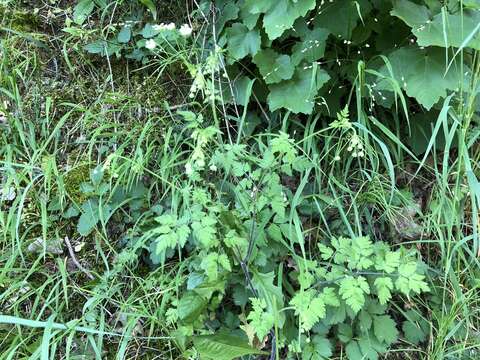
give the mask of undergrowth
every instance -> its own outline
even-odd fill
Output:
[[[322,1],[308,0],[126,1],[116,0],[38,1],[0,0],[0,231],[0,359],[313,359],[475,359],[480,357],[479,169],[480,7],[479,1],[451,0],[446,2],[402,0]]]

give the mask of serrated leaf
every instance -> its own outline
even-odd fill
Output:
[[[447,90],[455,90],[460,86],[461,82],[460,78],[452,67],[446,75],[445,53],[444,50],[436,48],[421,49],[413,47],[405,47],[392,52],[388,57],[394,76],[401,88],[406,91],[407,95],[414,98],[428,110],[442,98],[447,97]],[[378,85],[378,90],[388,90],[392,91],[392,88],[386,80],[382,80]],[[390,77],[388,69],[385,65],[380,71],[387,77]]]
[[[274,327],[275,323],[275,318],[272,312],[267,309],[267,304],[265,299],[250,298],[252,305],[252,309],[248,315],[247,320],[249,320],[249,324],[253,327],[258,338],[262,340],[266,337],[270,330]]]
[[[389,291],[393,289],[393,283],[391,279],[392,278],[384,277],[380,277],[375,280],[374,284],[376,288],[378,297],[380,302],[380,304],[386,304],[391,297],[391,292]]]
[[[348,276],[340,281],[339,293],[345,301],[356,314],[362,308],[365,302],[365,298],[364,294],[369,294],[370,290],[369,286],[366,280],[363,276],[356,277]]]
[[[320,295],[320,297],[325,304],[331,306],[336,307],[340,306],[340,302],[338,297],[334,289],[332,288],[326,287],[326,289],[325,287]]]
[[[358,318],[359,322],[359,327],[361,332],[365,333],[369,331],[371,327],[372,323],[373,320],[371,315],[367,312],[369,311],[362,310],[359,314]]]
[[[258,292],[260,298],[265,299],[267,304],[267,309],[272,313],[282,308],[284,304],[284,298],[283,293],[280,287],[274,284],[275,273],[273,272],[265,273],[253,272],[252,282],[255,288]],[[276,314],[277,325],[281,327],[285,320],[285,315],[281,312]]]
[[[429,328],[429,324],[414,311],[410,310],[406,312],[407,320],[403,322],[402,326],[402,330],[406,339],[411,343],[416,345],[426,340]]]
[[[268,84],[278,83],[283,80],[288,80],[294,75],[295,67],[292,63],[288,55],[282,55],[277,53],[271,49],[266,49],[257,53],[253,59],[253,61],[257,66],[261,75],[262,75],[264,81]]]
[[[400,264],[400,252],[396,251],[386,251],[384,255],[379,254],[376,259],[375,266],[376,269],[390,274],[394,272]]]
[[[73,20],[76,24],[81,25],[84,23],[87,18],[92,12],[95,6],[95,4],[93,0],[80,0],[76,6],[75,5],[73,16]]]
[[[321,254],[321,258],[324,260],[329,260],[332,256],[334,252],[331,248],[323,244],[319,243],[317,245]]]
[[[403,263],[398,267],[398,271],[399,275],[395,282],[396,288],[408,296],[410,293],[412,291],[418,294],[422,292],[430,291],[428,285],[424,280],[425,276],[417,272],[417,263],[414,261],[410,261]]]
[[[247,355],[263,355],[267,353],[254,348],[249,345],[248,342],[241,338],[236,336],[224,334],[215,334],[213,335],[193,336],[193,343],[200,356],[202,359],[221,360],[232,360]]]
[[[299,292],[293,297],[290,303],[295,309],[295,315],[299,315],[301,329],[305,331],[310,331],[317,321],[324,318],[326,315],[326,311],[325,304],[322,298],[316,295],[316,290],[306,290],[308,291]]]
[[[377,338],[380,342],[384,342],[389,345],[396,341],[398,337],[398,331],[395,322],[391,318],[391,317],[387,315],[381,316],[374,316],[374,333]]]
[[[331,342],[326,338],[320,335],[314,335],[310,343],[306,345],[302,352],[302,360],[324,360],[328,359],[333,355]]]
[[[360,349],[359,345],[357,341],[350,341],[345,348],[346,355],[347,355],[349,360],[364,360],[364,358]]]
[[[301,69],[297,69],[292,79],[281,82],[277,84],[273,84],[269,86],[270,92],[267,99],[271,112],[281,108],[285,108],[295,113],[299,113],[310,114],[313,110],[315,104],[314,100],[318,90],[331,78],[323,69],[317,69],[315,74],[313,69],[307,70],[299,68]]]
[[[229,54],[232,57],[236,60],[242,59],[248,55],[255,56],[260,49],[261,43],[261,39],[260,34],[258,30],[250,30],[244,25],[240,23],[236,23],[226,30],[228,41],[228,46],[227,46]]]

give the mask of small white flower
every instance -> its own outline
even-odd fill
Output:
[[[192,174],[193,174],[193,169],[190,163],[187,163],[185,166],[185,172],[188,176]]]
[[[334,157],[334,161],[340,161],[341,159],[339,155],[338,155]]]
[[[156,41],[154,39],[151,39],[147,40],[145,45],[147,49],[151,50],[155,49],[155,48],[157,45]]]
[[[175,23],[171,23],[165,26],[166,31],[167,30],[174,30],[176,27]]]
[[[183,24],[179,30],[180,35],[186,38],[191,36],[193,30],[188,24]]]
[[[217,167],[215,165],[211,165],[210,168],[210,170],[215,172],[216,170],[217,172]]]

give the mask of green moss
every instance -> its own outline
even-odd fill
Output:
[[[23,32],[29,32],[38,29],[41,23],[39,16],[31,11],[14,9],[9,8],[5,6],[0,5],[0,17],[3,21],[2,22],[8,27],[13,30]]]
[[[78,204],[82,203],[86,200],[86,196],[80,190],[80,185],[84,182],[88,182],[89,180],[90,168],[89,164],[85,163],[77,166],[72,169],[66,173],[64,179],[64,183],[65,189],[68,195],[72,200],[74,202]]]

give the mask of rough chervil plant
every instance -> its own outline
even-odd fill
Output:
[[[480,359],[480,211],[480,0],[117,0],[36,1],[0,0],[0,349],[1,359],[106,359],[279,360]]]
[[[424,275],[424,268],[415,252],[401,248],[394,251],[384,242],[372,242],[368,236],[349,238],[343,236],[317,240],[317,250],[308,257],[295,254],[294,247],[305,248],[304,240],[290,220],[292,210],[289,205],[294,197],[291,191],[280,182],[282,177],[295,175],[312,168],[313,164],[304,156],[300,154],[293,141],[286,133],[281,132],[266,144],[259,141],[257,145],[263,155],[257,155],[243,145],[226,145],[217,149],[208,159],[205,155],[206,148],[202,146],[202,166],[185,172],[192,183],[186,187],[181,200],[166,208],[143,237],[149,248],[151,261],[162,264],[181,255],[188,269],[186,286],[168,310],[168,317],[178,323],[177,338],[187,350],[190,339],[202,358],[214,358],[217,334],[209,336],[204,324],[211,319],[217,319],[210,325],[220,333],[242,329],[248,338],[232,337],[223,339],[223,346],[240,346],[242,352],[222,356],[230,359],[245,353],[255,354],[265,346],[260,344],[270,343],[275,352],[286,353],[289,359],[306,352],[308,359],[327,358],[332,354],[336,341],[342,343],[349,359],[375,359],[399,339],[399,329],[389,313],[392,297],[398,294],[408,297],[430,291]],[[222,182],[214,193],[209,184],[212,168]],[[243,325],[236,321],[230,322],[225,319],[239,312]],[[193,114],[180,113],[188,121],[193,121]],[[201,133],[201,129],[193,127],[193,134]],[[198,142],[193,149],[193,155],[198,151]],[[203,345],[197,346],[200,338]],[[289,267],[295,270],[287,273]]]

